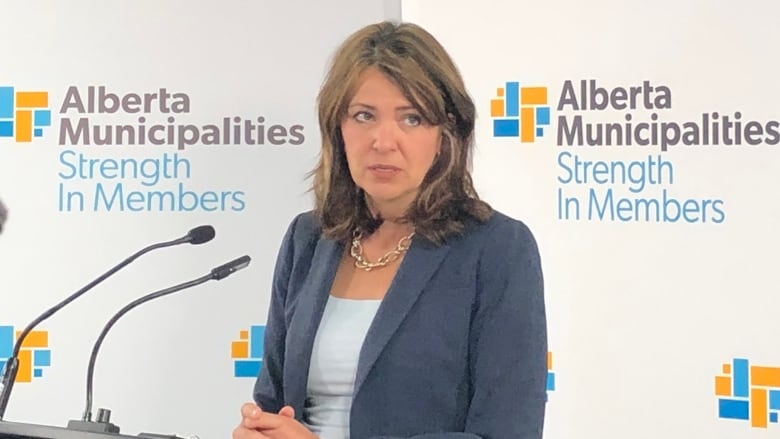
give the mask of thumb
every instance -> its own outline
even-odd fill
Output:
[[[291,418],[295,418],[295,412],[293,408],[291,406],[287,405],[288,406],[284,406],[279,412],[279,415]]]

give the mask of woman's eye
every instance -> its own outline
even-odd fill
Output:
[[[404,117],[404,121],[407,125],[412,126],[418,126],[422,124],[422,117],[416,114],[411,114]]]
[[[372,119],[372,115],[369,113],[364,111],[360,111],[360,112],[355,113],[353,117],[354,119],[360,122],[364,122],[368,121]]]

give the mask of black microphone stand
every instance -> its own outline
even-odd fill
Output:
[[[99,409],[96,421],[83,420],[75,421],[70,421],[67,428],[45,425],[10,422],[0,420],[0,439],[151,439],[183,439],[175,435],[142,432],[135,436],[118,433],[120,428],[110,422],[110,411],[105,409]],[[211,270],[209,274],[190,281],[143,296],[124,307],[111,318],[104,328],[93,347],[88,374],[88,404],[84,415],[85,419],[91,418],[92,380],[95,362],[99,349],[109,330],[119,318],[134,308],[148,301],[186,289],[206,282],[210,280],[220,280],[249,265],[251,258],[245,255]]]
[[[92,348],[87,369],[86,388],[86,404],[81,420],[69,420],[68,429],[109,433],[119,433],[119,427],[110,422],[110,410],[102,408],[98,410],[97,420],[92,422],[93,383],[95,366],[98,354],[104,340],[110,330],[122,316],[138,306],[147,302],[199,285],[212,280],[221,280],[235,272],[248,266],[251,260],[250,256],[246,255],[215,268],[208,274],[192,280],[148,294],[129,303],[112,316],[103,328]]]
[[[141,256],[153,250],[187,243],[200,244],[212,240],[215,234],[212,226],[201,226],[193,229],[185,236],[174,240],[153,244],[142,249],[129,257],[65,299],[44,312],[25,327],[16,340],[11,357],[7,360],[2,378],[0,382],[0,420],[2,420],[6,410],[19,368],[19,354],[24,341],[27,336],[36,326],[103,281]]]

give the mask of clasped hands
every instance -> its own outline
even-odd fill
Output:
[[[277,413],[263,411],[260,407],[253,403],[244,403],[241,408],[241,423],[233,430],[232,439],[318,439],[318,437],[295,419],[295,414],[294,409],[290,406],[285,406]]]

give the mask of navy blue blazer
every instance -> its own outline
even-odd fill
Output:
[[[359,358],[350,419],[350,439],[410,438],[429,439],[541,439],[545,412],[547,339],[542,270],[536,242],[530,230],[521,222],[497,212],[486,223],[472,226],[464,234],[438,246],[416,235],[367,333]],[[292,405],[299,420],[303,411],[312,345],[345,244],[322,237],[316,218],[311,212],[298,215],[286,231],[276,265],[265,337],[263,367],[254,387],[254,400],[263,410],[276,412],[285,405]]]

